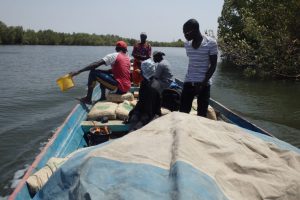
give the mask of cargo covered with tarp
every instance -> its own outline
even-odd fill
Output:
[[[92,147],[89,147],[74,154],[59,168],[40,191],[36,195],[35,199],[179,199],[232,199],[236,200],[273,199],[300,199],[300,153],[299,149],[275,138],[246,130],[231,124],[177,112],[172,112],[151,122],[144,127],[121,138]]]

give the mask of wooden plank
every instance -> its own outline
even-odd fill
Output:
[[[84,132],[88,132],[90,128],[94,127],[94,122],[96,126],[108,126],[112,132],[125,132],[129,131],[129,124],[124,124],[123,121],[119,120],[111,120],[106,123],[104,123],[96,121],[83,121],[81,122],[81,126]]]

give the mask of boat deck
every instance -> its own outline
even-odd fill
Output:
[[[93,106],[82,104],[78,104],[72,111],[61,126],[56,131],[47,144],[36,158],[32,165],[30,166],[20,182],[9,199],[31,199],[34,197],[30,194],[25,181],[33,174],[45,166],[48,160],[52,157],[56,157],[63,158],[67,156],[71,153],[77,150],[88,146],[84,136],[93,126],[108,126],[112,133],[110,139],[121,137],[129,132],[129,124],[125,124],[120,120],[113,120],[103,123],[96,121],[86,121],[87,115]],[[210,103],[217,113],[218,120],[221,120],[235,124],[246,129],[259,132],[269,136],[272,135],[244,119],[216,101],[211,100]],[[100,90],[98,86],[94,92],[94,99],[100,99]],[[131,92],[137,91],[139,88],[132,88]]]
[[[84,132],[88,132],[90,129],[91,128],[95,126],[99,127],[100,126],[108,126],[112,132],[124,132],[129,131],[129,126],[128,124],[124,124],[124,122],[120,120],[111,120],[106,123],[104,123],[96,121],[82,121],[81,123],[81,127]]]

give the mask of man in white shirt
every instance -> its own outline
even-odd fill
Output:
[[[187,55],[189,58],[188,70],[184,82],[183,89],[181,97],[180,110],[182,112],[189,113],[191,110],[192,102],[195,96],[197,96],[197,115],[200,116],[206,117],[209,103],[210,94],[211,78],[216,69],[218,49],[217,48],[217,44],[215,40],[206,36],[201,34],[199,27],[199,23],[194,19],[190,19],[185,23],[183,27],[183,31],[184,35],[187,40],[185,43],[185,47]]]
[[[154,51],[153,54],[153,59],[156,64],[157,64],[155,74],[154,76],[157,81],[158,81],[159,85],[159,90],[161,94],[163,90],[169,87],[172,81],[172,78],[173,76],[170,69],[170,64],[167,60],[162,57],[166,54],[160,51]]]
[[[107,55],[99,61],[92,63],[86,67],[80,70],[70,73],[71,76],[76,76],[81,73],[85,71],[90,71],[88,81],[88,88],[87,95],[79,100],[83,103],[88,104],[92,104],[92,100],[91,102],[93,91],[97,81],[100,83],[101,92],[101,96],[100,100],[106,100],[105,93],[106,89],[112,90],[116,90],[116,94],[123,94],[130,90],[131,85],[130,76],[130,57],[126,54],[127,50],[127,44],[123,41],[118,41],[115,48],[116,52]],[[111,65],[111,70],[97,70],[95,69],[102,65]]]

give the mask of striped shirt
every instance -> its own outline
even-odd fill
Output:
[[[185,78],[185,82],[202,82],[205,78],[206,72],[208,71],[210,64],[210,60],[209,56],[212,55],[217,55],[218,53],[217,44],[215,40],[214,39],[204,35],[202,35],[203,39],[201,44],[199,48],[195,50],[192,46],[192,42],[187,41],[184,45],[186,50],[187,55],[189,59],[188,70]],[[211,80],[209,80],[209,84],[211,84]]]

